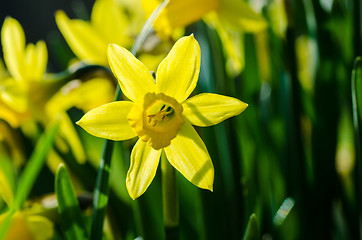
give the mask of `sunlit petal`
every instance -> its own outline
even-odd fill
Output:
[[[23,79],[24,57],[25,39],[25,35],[23,30],[20,24],[17,20],[10,17],[7,17],[4,21],[1,31],[1,39],[4,58],[6,65],[11,75],[17,80]]]
[[[71,21],[63,11],[56,11],[56,21],[57,25],[63,36],[66,40],[73,52],[82,60],[92,63],[107,65],[106,51],[108,43],[92,28],[90,24],[84,21],[75,19]]]
[[[15,111],[19,113],[24,113],[28,108],[28,97],[27,99],[28,94],[26,89],[24,85],[22,83],[11,78],[9,78],[1,82],[0,89],[0,101],[2,101]]]
[[[220,3],[220,8],[217,12],[223,25],[227,24],[236,30],[251,32],[259,32],[266,29],[268,25],[265,19],[259,14],[254,11],[247,3],[243,1],[227,0],[221,0]]]
[[[26,74],[25,75],[26,80],[42,80],[44,76],[46,68],[47,62],[47,57],[48,57],[46,45],[44,41],[38,41],[36,45],[32,44],[28,44],[25,49],[24,58],[24,66]]]
[[[93,6],[91,18],[91,23],[98,32],[106,39],[108,43],[116,43],[126,47],[132,45],[132,39],[127,33],[127,28],[129,24],[128,18],[125,11],[117,1],[113,0],[96,0]]]
[[[162,35],[170,35],[175,28],[184,27],[188,25],[201,19],[205,14],[218,8],[219,4],[219,0],[178,0],[176,1],[169,1],[168,5],[164,9],[154,23],[154,27],[156,31]],[[142,3],[144,10],[149,17],[153,11],[162,1],[160,0],[143,0]]]
[[[244,66],[244,47],[243,38],[244,34],[239,30],[235,30],[231,28],[228,28],[220,21],[219,16],[216,12],[213,12],[205,16],[204,21],[208,23],[208,25],[214,28],[217,32],[219,37],[223,44],[223,48],[226,54],[226,69],[229,75],[234,77],[238,75],[243,70]]]
[[[183,114],[186,119],[188,119],[191,124],[199,126],[209,126],[217,124],[223,121],[228,118],[238,115],[245,110],[248,105],[245,103],[235,98],[230,97],[216,94],[207,93],[203,93],[186,100],[183,104]]]
[[[142,98],[148,92],[156,92],[156,86],[152,77],[152,76],[146,66],[135,57],[129,51],[122,47],[118,45],[114,44],[110,44],[108,50],[108,56],[109,64],[113,72],[117,78],[123,93],[131,100],[134,101],[138,98]]]
[[[13,193],[12,188],[8,180],[7,181],[7,176],[4,171],[5,170],[0,169],[0,186],[1,184],[0,193],[0,199],[4,200],[8,206],[12,206],[13,202]]]
[[[48,60],[48,54],[46,45],[44,41],[38,41],[35,47],[36,47],[36,52],[37,58],[36,65],[34,69],[37,72],[33,75],[35,75],[35,79],[40,80],[38,79],[43,79],[44,75],[45,74]]]
[[[32,234],[27,225],[26,216],[20,212],[16,212],[12,217],[11,215],[11,223],[9,227],[5,236],[4,240],[10,240],[17,239],[28,240],[32,240],[33,238]],[[0,226],[2,226],[3,221],[7,218],[10,213],[11,212],[7,212],[7,213],[0,215]]]
[[[32,233],[33,237],[34,240],[45,240],[50,239],[52,238],[54,234],[54,230],[53,223],[48,219],[42,216],[38,216],[34,215],[33,216],[29,216],[26,218],[28,230]]]
[[[133,103],[129,101],[119,101],[106,104],[92,110],[85,114],[77,123],[89,133],[95,136],[112,140],[124,140],[132,138],[136,136],[136,135],[130,126],[127,119],[127,115],[132,107]]]
[[[67,140],[67,142],[69,145],[75,158],[79,164],[81,164],[85,163],[86,159],[86,155],[81,142],[72,122],[68,115],[64,113],[63,112],[62,115],[60,127],[60,133],[63,138]]]
[[[185,123],[179,132],[177,137],[171,141],[171,145],[164,149],[167,157],[172,166],[176,168],[183,176],[195,185],[201,188],[208,189],[213,191],[214,172],[214,168],[210,157],[206,147],[204,143],[195,130],[189,123]]]
[[[156,84],[159,91],[169,96],[171,96],[180,102],[184,101],[192,92],[196,86],[200,69],[200,64],[201,54],[199,45],[192,34],[190,36],[182,38],[176,42],[166,58],[162,61],[157,70],[156,77]]]
[[[21,126],[19,125],[26,121],[29,120],[30,116],[29,112],[21,113],[16,112],[6,104],[2,101],[0,101],[0,119],[2,119],[4,120],[14,128]]]
[[[156,173],[161,153],[162,150],[156,150],[151,147],[148,143],[138,140],[132,151],[131,158],[131,163],[130,168],[127,175],[126,183],[127,189],[132,199],[136,199],[143,194],[151,183]]]
[[[69,109],[74,106],[86,112],[90,111],[92,109],[113,101],[114,87],[108,79],[99,78],[95,78],[86,82],[82,82],[79,80],[75,80],[71,81],[62,87],[48,102],[46,106],[47,115],[52,116],[58,112],[65,111]]]

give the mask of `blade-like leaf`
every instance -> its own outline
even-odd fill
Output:
[[[58,168],[55,179],[55,190],[58,203],[58,210],[60,214],[61,218],[61,224],[63,228],[68,239],[87,239],[87,233],[83,221],[79,204],[68,173],[64,165],[62,163]]]
[[[41,136],[23,172],[20,177],[16,191],[14,201],[14,205],[10,206],[10,209],[7,216],[4,221],[0,227],[0,239],[3,239],[7,231],[8,227],[10,227],[12,215],[19,209],[27,198],[40,171],[45,161],[47,155],[53,144],[54,140],[59,128],[59,121],[54,121],[49,125],[45,131]]]
[[[22,205],[26,199],[31,190],[34,183],[45,161],[47,155],[52,146],[59,127],[59,121],[55,121],[50,124],[40,138],[36,146],[34,151],[29,160],[23,172],[20,177],[15,196],[14,205],[15,209],[19,209]]]
[[[257,220],[255,214],[252,214],[249,219],[247,227],[244,235],[243,240],[255,240],[260,239]]]

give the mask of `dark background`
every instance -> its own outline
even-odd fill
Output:
[[[24,29],[27,43],[35,43],[39,40],[45,40],[47,45],[49,57],[48,58],[48,72],[56,72],[64,70],[68,61],[73,55],[69,48],[66,44],[56,25],[55,18],[55,11],[62,9],[71,18],[78,18],[86,20],[89,20],[91,10],[94,0],[15,0],[0,0],[0,21],[1,27],[6,16],[10,16],[18,20]],[[2,53],[2,48],[0,48],[1,57],[3,60]]]

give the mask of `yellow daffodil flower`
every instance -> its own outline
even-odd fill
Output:
[[[40,86],[39,81],[43,80],[46,68],[47,60],[47,49],[44,41],[39,41],[35,44],[30,44],[26,45],[25,39],[25,35],[21,26],[17,20],[7,17],[4,22],[1,31],[1,40],[3,48],[4,59],[9,73],[8,77],[0,81],[0,99],[1,105],[5,105],[9,108],[16,112],[16,114],[11,114],[15,117],[18,117],[17,120],[12,120],[8,122],[16,127],[23,121],[28,120],[30,107],[35,107],[35,103],[30,106],[29,101],[29,92],[36,89],[39,90]],[[41,95],[34,96],[34,100],[41,104],[39,97]],[[6,107],[1,107],[6,109]]]
[[[9,74],[7,78],[0,80],[0,111],[1,109],[0,117],[6,121],[14,128],[24,126],[30,122],[37,121],[46,125],[50,118],[56,115],[47,115],[45,111],[46,103],[59,88],[64,83],[60,81],[47,81],[46,70],[48,56],[45,41],[39,41],[35,44],[26,44],[25,34],[19,22],[11,17],[7,17],[4,22],[1,31],[1,41],[3,48],[4,58]],[[77,136],[75,134],[67,136],[68,138],[77,139],[73,141],[79,141]],[[78,159],[85,159],[83,150],[77,150],[77,152],[83,152]],[[79,146],[79,144],[71,146]]]
[[[110,80],[103,78],[96,78],[84,82],[76,80],[66,84],[64,80],[52,80],[51,74],[45,73],[47,62],[47,49],[44,41],[40,41],[36,44],[26,44],[25,38],[25,34],[19,22],[15,19],[7,17],[4,22],[1,32],[1,40],[4,54],[4,58],[9,74],[5,74],[1,63],[0,66],[0,119],[4,119],[7,122],[14,128],[21,126],[25,126],[30,121],[36,121],[45,125],[54,117],[58,115],[62,115],[62,120],[60,130],[60,136],[68,142],[69,147],[63,143],[61,138],[57,138],[57,147],[64,152],[68,152],[70,147],[78,162],[83,163],[86,158],[84,150],[75,129],[66,112],[70,108],[75,106],[85,111],[111,101],[114,93],[114,88]],[[96,100],[92,100],[94,96],[97,96]]]
[[[53,223],[47,218],[39,215],[27,213],[26,211],[16,211],[11,217],[11,222],[9,227],[6,232],[4,240],[44,240],[50,239],[53,237],[54,233]],[[9,208],[10,209],[13,205],[14,202],[13,189],[8,178],[4,171],[0,168],[0,199],[4,200]],[[0,228],[2,224],[7,217],[10,211],[0,214]]]
[[[192,23],[202,19],[210,26],[216,30],[220,38],[223,43],[223,47],[227,57],[226,64],[227,70],[230,75],[234,76],[240,73],[244,66],[244,60],[243,39],[240,33],[246,32],[255,33],[260,32],[266,29],[267,23],[262,16],[256,13],[248,4],[241,0],[169,0],[168,4],[155,21],[154,26],[155,30],[162,37],[166,37],[171,35],[175,29],[186,26]],[[142,0],[143,8],[149,16],[155,8],[160,4],[161,0]]]
[[[236,30],[241,30],[249,32],[257,32],[266,28],[267,24],[263,17],[253,11],[247,3],[239,0],[173,0],[169,0],[168,4],[156,20],[154,24],[155,30],[169,36],[173,30],[180,27],[184,27],[203,18],[209,13],[214,12],[223,24],[225,24]],[[149,16],[155,8],[163,1],[161,0],[143,0],[143,7]]]
[[[69,19],[65,13],[61,10],[57,11],[55,16],[57,25],[60,31],[77,58],[89,64],[95,64],[108,66],[107,55],[107,48],[110,43],[115,43],[129,49],[133,43],[134,37],[138,35],[146,21],[144,12],[141,6],[141,0],[97,0],[93,7],[90,22],[77,19]],[[140,56],[144,61],[148,68],[154,71],[156,67],[165,56],[164,51],[154,51],[154,45],[153,41],[148,41],[152,44],[143,47],[139,52]],[[151,45],[151,50],[149,46]]]
[[[54,234],[53,223],[45,217],[37,215],[29,215],[19,211],[14,214],[11,218],[11,223],[9,228],[5,236],[4,240],[15,240],[19,239],[24,240],[47,240],[52,239]],[[7,216],[7,213],[0,215],[0,226]]]
[[[159,66],[156,73],[156,83],[147,68],[127,50],[115,44],[111,44],[108,49],[108,59],[112,70],[115,75],[124,94],[131,101],[119,101],[110,103],[94,109],[85,114],[77,123],[92,135],[113,140],[125,140],[138,136],[139,138],[132,151],[130,168],[127,175],[126,186],[131,197],[135,199],[144,193],[155,176],[161,153],[164,151],[170,164],[192,183],[200,188],[213,190],[214,170],[212,162],[206,147],[192,125],[201,126],[209,126],[214,125],[230,117],[238,115],[246,108],[247,104],[231,97],[207,93],[197,95],[187,99],[196,87],[200,68],[200,47],[192,35],[178,40],[169,53]]]
[[[134,40],[130,37],[134,34],[129,27],[130,22],[124,8],[114,0],[96,0],[92,10],[90,22],[76,19],[72,20],[68,18],[66,14],[60,10],[56,12],[56,22],[60,31],[74,53],[81,60],[91,64],[108,65],[106,53],[107,53],[107,47],[109,43],[116,43],[129,48]]]

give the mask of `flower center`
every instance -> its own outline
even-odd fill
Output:
[[[182,116],[183,107],[175,99],[162,93],[147,93],[141,101],[135,103],[135,104],[128,115],[128,118],[130,125],[140,138],[141,140],[149,143],[156,150],[166,147],[170,144],[172,139],[176,137],[177,133],[185,121]]]
[[[167,122],[174,112],[174,110],[172,107],[165,104],[160,104],[161,106],[160,110],[153,114],[151,114],[147,115],[148,119],[148,124],[152,126],[152,127],[156,127],[157,123],[159,126],[161,125],[166,122]]]

